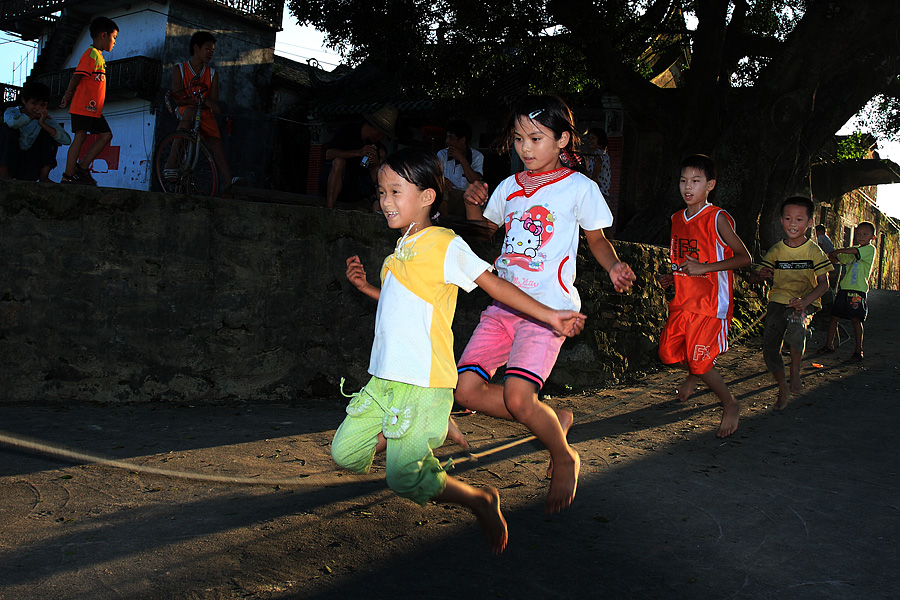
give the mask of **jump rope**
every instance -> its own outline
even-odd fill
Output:
[[[167,469],[135,464],[127,461],[111,459],[95,454],[80,451],[0,430],[0,443],[21,450],[102,466],[165,477],[209,483],[289,487],[321,487],[347,476],[335,472],[310,474],[289,478],[273,478],[228,476]],[[535,435],[527,435],[480,452],[469,452],[459,457],[451,457],[440,464],[446,470],[452,466],[478,461],[488,456],[537,440]],[[661,387],[683,373],[676,371],[657,382],[635,392],[622,399],[581,417],[581,421],[588,421],[615,407],[627,404],[637,398]],[[765,316],[765,312],[729,343],[734,344],[741,340],[759,324]],[[382,480],[384,476],[380,473],[351,476],[354,482]]]

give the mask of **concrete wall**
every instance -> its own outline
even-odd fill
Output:
[[[337,397],[340,377],[347,377],[349,390],[365,382],[376,304],[355,290],[344,277],[346,257],[359,253],[373,282],[397,237],[379,217],[359,212],[234,200],[168,196],[127,190],[4,182],[0,183],[0,348],[0,367],[5,378],[0,397],[3,401],[76,400],[107,402],[148,401],[204,402],[231,399],[285,401],[311,397]],[[653,278],[666,268],[664,248],[617,243],[619,254],[635,268],[641,279],[631,295],[613,293],[605,272],[592,260],[579,259],[579,288],[589,320],[585,333],[566,342],[545,393],[591,389],[658,364],[655,341],[665,318],[665,297]],[[457,356],[489,298],[478,290],[461,295],[455,323]],[[494,249],[476,246],[476,250],[490,260]],[[745,322],[753,316],[753,310],[738,313]]]

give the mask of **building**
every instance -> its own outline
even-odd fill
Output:
[[[217,37],[216,54],[213,64],[219,74],[219,101],[223,114],[218,120],[232,170],[260,188],[265,184],[270,157],[267,142],[275,130],[275,121],[269,113],[275,36],[280,29],[284,4],[261,0],[172,0],[168,2],[120,2],[109,0],[0,0],[0,28],[29,40],[37,40],[41,52],[28,79],[42,81],[51,88],[51,107],[57,106],[82,53],[92,42],[87,28],[94,17],[107,16],[118,24],[119,34],[115,48],[107,55],[107,98],[104,114],[113,132],[113,141],[90,167],[99,185],[145,190],[152,189],[152,159],[156,141],[177,126],[176,118],[163,108],[164,90],[171,88],[172,66],[189,58],[189,38],[198,30],[209,30]],[[54,109],[50,113],[69,131],[72,124],[66,110]],[[58,156],[60,166],[50,176],[59,181],[64,165],[65,149]],[[84,150],[92,141],[89,136]]]

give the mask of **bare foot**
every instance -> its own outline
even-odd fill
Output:
[[[684,381],[678,386],[677,398],[681,401],[685,401],[692,395],[696,388],[698,379],[697,375],[688,374]]]
[[[556,417],[559,421],[559,425],[563,431],[563,437],[568,437],[572,424],[575,420],[575,416],[571,413],[573,412],[564,408],[555,408],[552,410],[556,413]],[[550,464],[547,468],[547,479],[553,479],[553,458],[551,455],[550,460]]]
[[[481,526],[494,554],[500,554],[505,549],[508,539],[507,525],[500,509],[500,499],[498,491],[492,487],[486,487],[479,491],[484,492],[483,500],[476,503],[472,508]]]
[[[570,460],[563,461],[555,466],[546,503],[546,513],[551,514],[559,512],[569,506],[573,500],[576,492],[577,482],[580,470],[580,457],[575,450],[569,447]]]
[[[464,449],[469,449],[469,445],[464,435],[458,427],[452,417],[450,417],[448,423],[448,432],[447,437]]]
[[[784,409],[787,405],[789,400],[789,389],[786,384],[784,385],[779,385],[779,389],[778,398],[774,405],[774,409],[779,411]]]
[[[799,372],[794,373],[792,370],[791,374],[790,387],[790,391],[794,393],[801,393],[803,384]]]
[[[567,436],[568,432],[572,425],[574,420],[574,417],[572,412],[566,409],[554,409],[562,430],[564,439]],[[552,479],[553,469],[553,462],[551,456],[546,477]]]
[[[723,414],[721,424],[716,436],[719,438],[724,438],[730,436],[737,430],[740,414],[740,405],[732,395],[729,402],[723,402]]]

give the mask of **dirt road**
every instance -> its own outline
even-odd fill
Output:
[[[463,509],[440,505],[417,506],[394,496],[378,477],[365,480],[335,471],[327,447],[344,411],[340,397],[301,406],[240,404],[225,406],[127,405],[60,405],[38,399],[31,406],[0,404],[0,430],[147,466],[223,477],[265,479],[264,486],[174,479],[137,471],[62,460],[0,445],[0,600],[383,598],[864,599],[900,597],[900,384],[895,360],[900,344],[900,293],[873,292],[864,363],[848,363],[849,346],[830,356],[808,356],[803,365],[805,388],[781,414],[772,411],[776,390],[762,363],[757,338],[729,351],[719,368],[744,406],[738,433],[724,441],[714,437],[720,416],[714,397],[703,388],[685,404],[673,400],[679,376],[665,371],[596,394],[549,399],[550,404],[570,407],[577,415],[569,438],[582,457],[582,473],[575,504],[561,515],[545,516],[547,454],[519,425],[476,415],[457,419],[481,460],[468,462],[456,446],[444,445],[441,456],[458,458],[454,474],[471,484],[498,486],[510,532],[509,548],[499,557],[491,556],[473,517]],[[276,482],[310,474],[296,486]],[[824,331],[817,331],[811,348],[821,345]]]

